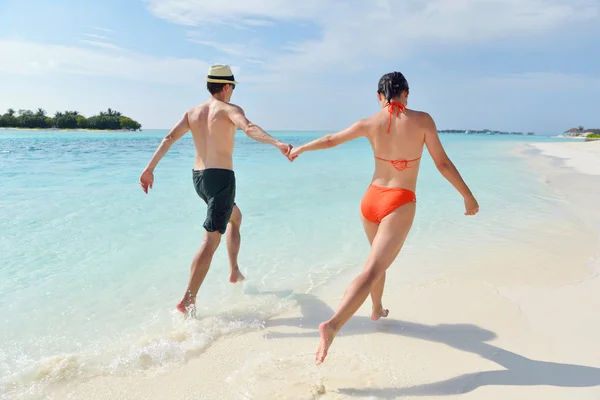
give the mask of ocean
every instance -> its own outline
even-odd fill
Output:
[[[214,257],[211,269],[197,297],[197,319],[185,320],[173,309],[186,288],[191,260],[201,242],[206,208],[192,187],[193,145],[189,134],[175,144],[156,169],[154,188],[146,196],[138,184],[139,175],[167,131],[153,130],[132,133],[108,132],[0,131],[0,399],[22,395],[41,396],[59,384],[101,375],[126,375],[168,370],[198,355],[222,335],[236,335],[262,328],[268,319],[295,306],[295,294],[312,293],[344,272],[361,269],[369,248],[359,218],[360,199],[371,179],[374,161],[367,140],[357,140],[326,151],[305,153],[292,164],[273,147],[257,143],[239,133],[233,158],[237,179],[237,202],[243,214],[240,267],[248,280],[235,286],[228,282],[229,267],[224,241]],[[425,151],[417,189],[418,205],[414,226],[403,252],[431,252],[449,255],[478,243],[492,243],[514,236],[516,227],[523,231],[561,212],[562,198],[550,191],[522,153],[528,142],[562,140],[546,137],[494,136],[445,134],[440,136],[449,155],[478,199],[482,210],[476,218],[465,218],[462,198],[440,174]],[[272,134],[297,146],[326,132],[276,132]],[[438,272],[448,265],[415,265],[406,279]]]

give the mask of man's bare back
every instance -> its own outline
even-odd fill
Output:
[[[211,98],[210,100],[198,106],[193,108],[187,112],[187,118],[190,130],[192,134],[196,151],[194,169],[199,170],[210,168],[216,168],[233,169],[232,160],[236,127],[229,116],[231,109],[236,106]]]

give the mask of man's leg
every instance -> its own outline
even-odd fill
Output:
[[[235,204],[230,218],[226,234],[226,242],[230,263],[230,282],[235,283],[239,281],[243,281],[245,278],[239,270],[238,259],[239,249],[240,251],[241,239],[240,230],[242,219],[242,215],[239,207]]]
[[[380,319],[382,317],[387,317],[389,313],[389,310],[383,308],[382,301],[383,292],[384,290],[386,273],[384,272],[382,276],[374,285],[370,294],[372,301],[372,312],[371,319],[375,321]],[[370,245],[372,244],[378,229],[379,224],[371,222],[361,216],[364,229]]]
[[[191,273],[189,283],[183,298],[180,303],[177,304],[177,309],[182,312],[185,313],[188,307],[195,304],[195,298],[200,287],[208,272],[213,256],[221,241],[221,233],[217,231],[213,232],[206,231],[201,247],[197,252],[191,264]]]

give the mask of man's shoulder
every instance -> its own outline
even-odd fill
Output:
[[[238,111],[239,112],[244,113],[244,112],[241,106],[238,105],[233,103],[223,103],[225,104],[232,110]]]

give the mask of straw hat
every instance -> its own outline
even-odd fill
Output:
[[[208,74],[205,81],[213,83],[238,84],[234,79],[234,77],[230,67],[228,65],[218,64],[214,64],[209,67]]]

